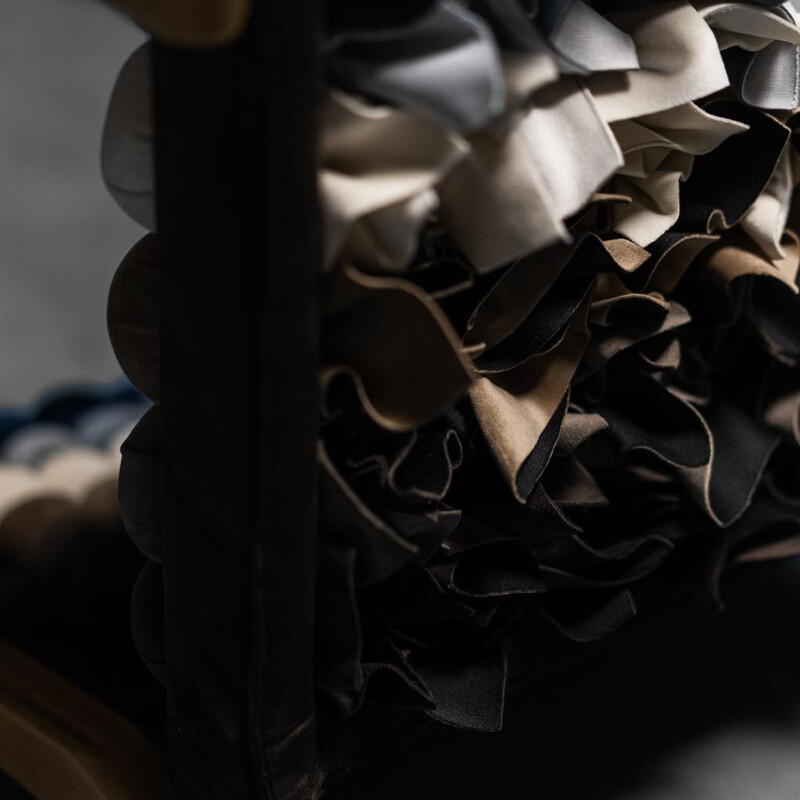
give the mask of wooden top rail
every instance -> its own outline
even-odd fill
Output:
[[[198,48],[209,48],[223,46],[235,40],[245,29],[251,12],[252,0],[107,0],[107,2],[129,16],[154,36],[163,42],[177,47]]]

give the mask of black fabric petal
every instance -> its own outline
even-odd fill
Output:
[[[428,654],[415,660],[414,667],[436,699],[436,708],[427,712],[432,718],[452,726],[469,730],[495,732],[502,728],[506,670],[505,656],[499,646],[475,652],[448,651]]]

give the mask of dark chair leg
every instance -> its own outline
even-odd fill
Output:
[[[246,34],[230,48],[199,52],[155,46],[155,72],[162,357],[164,561],[169,710],[168,751],[173,797],[183,800],[237,800],[245,798],[311,798],[317,794],[312,667],[314,557],[316,530],[316,450],[318,405],[318,218],[316,200],[315,111],[317,105],[319,2],[259,1]]]

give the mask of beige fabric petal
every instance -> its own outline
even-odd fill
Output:
[[[329,92],[322,107],[320,148],[323,165],[319,177],[325,225],[324,262],[329,267],[345,243],[351,225],[373,213],[383,211],[377,220],[364,222],[350,257],[364,262],[372,252],[374,266],[387,269],[401,269],[413,252],[421,226],[436,203],[431,189],[469,149],[464,140],[432,123],[400,110],[373,106],[339,92]],[[149,46],[140,47],[123,66],[112,94],[104,130],[101,162],[105,182],[115,200],[133,219],[151,230],[155,229],[154,135],[151,105],[152,82]]]
[[[619,174],[613,181],[614,190],[631,197],[632,203],[613,205],[613,229],[643,247],[650,245],[674,225],[680,215],[680,183],[689,175],[694,157],[689,154],[672,150],[665,156],[659,168],[645,177],[630,177]]]
[[[589,200],[593,193],[622,163],[621,153],[609,128],[599,117],[591,96],[574,81],[565,79],[555,85],[546,87],[537,94],[537,105],[507,137],[499,139],[485,132],[471,138],[472,151],[441,186],[441,219],[454,241],[480,272],[486,272],[569,237],[563,218],[576,212]]]
[[[691,171],[694,156],[711,152],[730,136],[748,130],[747,125],[710,114],[693,103],[687,103],[675,108],[615,123],[611,126],[625,156],[625,163],[612,184],[616,190],[631,197],[632,203],[613,207],[614,229],[641,245],[646,247],[662,235],[677,221],[680,211],[680,182],[688,177]]]
[[[669,109],[709,95],[728,86],[727,73],[712,32],[697,11],[686,2],[670,2],[656,5],[644,5],[607,15],[612,23],[633,37],[641,66],[641,70],[622,73],[599,73],[586,78],[586,84],[594,96],[601,115],[608,122],[628,119]]]
[[[511,113],[526,106],[536,91],[548,84],[553,83],[559,79],[558,66],[543,41],[542,41],[538,49],[529,49],[525,52],[506,50],[501,51],[501,59],[506,85],[506,94],[507,110]]]
[[[416,196],[426,193],[445,176],[468,151],[469,147],[461,137],[401,110],[372,106],[340,92],[328,92],[321,113],[320,152],[322,167],[319,180],[324,222],[324,264],[329,269],[346,243],[349,230],[353,223],[374,212],[393,208],[398,212],[389,224],[390,211],[386,211],[374,228],[383,229],[390,225],[395,243],[389,253],[408,252],[416,242],[421,227],[430,209],[428,204],[411,202]],[[386,266],[387,253],[380,247],[376,254],[377,266]],[[388,268],[397,268],[396,257],[388,256]],[[398,239],[405,243],[399,249],[396,243]],[[364,253],[358,249],[359,258],[364,259]]]
[[[721,50],[736,46],[749,51],[759,51],[774,42],[784,42],[800,46],[800,28],[766,8],[746,3],[697,1],[693,3],[705,21],[713,29]]]
[[[469,393],[478,422],[515,497],[521,502],[525,500],[516,483],[519,471],[539,441],[546,427],[563,401],[588,340],[587,315],[590,300],[589,295],[575,314],[561,343],[555,349],[540,357],[533,357],[509,372],[478,379],[472,386]]]
[[[419,246],[419,231],[422,224],[439,206],[438,196],[433,189],[426,189],[408,199],[378,210],[356,221],[351,228],[341,254],[343,260],[370,271],[383,270],[390,272],[401,272],[411,261]]]
[[[730,136],[748,130],[748,126],[740,122],[711,114],[694,103],[690,102],[667,110],[613,123],[611,126],[622,150],[625,155],[648,148],[662,146],[670,150],[676,150],[697,155],[708,153],[718,146]]]
[[[400,431],[410,430],[433,419],[464,394],[472,378],[471,362],[461,351],[458,338],[439,306],[423,291],[410,282],[398,278],[369,276],[351,266],[331,272],[324,285],[323,295],[324,309],[322,348],[324,386],[340,373],[351,375],[366,410],[378,424],[389,430]]]
[[[156,230],[155,197],[155,155],[154,126],[152,116],[152,83],[150,45],[145,44],[133,52],[122,67],[111,94],[102,137],[101,156],[101,168],[104,181],[112,197],[131,218],[149,230]]]

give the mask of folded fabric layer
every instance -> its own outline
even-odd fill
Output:
[[[614,229],[645,248],[672,227],[680,216],[680,183],[689,177],[695,156],[710,153],[729,137],[747,130],[746,124],[709,114],[692,102],[668,110],[617,123],[612,126],[625,158],[625,163],[617,172],[613,185],[615,191],[631,197],[632,203],[614,206]]]
[[[725,53],[731,84],[745,103],[759,108],[793,110],[797,107],[800,93],[800,31],[797,26],[798,16],[791,2],[776,3],[772,9],[763,9],[744,3],[701,2],[696,4],[702,16],[715,33],[720,47]]]
[[[667,110],[710,95],[728,86],[727,73],[711,30],[698,12],[687,3],[671,2],[655,6],[641,5],[607,15],[611,22],[631,36],[636,46],[640,70],[622,74],[600,73],[586,79],[586,84],[595,99],[601,116],[608,122],[630,119]]]
[[[324,263],[330,266],[340,252],[356,264],[364,263],[389,269],[402,269],[413,255],[422,225],[438,204],[432,188],[467,154],[468,146],[460,137],[400,110],[371,106],[339,93],[332,93],[326,99],[322,111],[320,192],[324,215],[325,243]],[[357,222],[357,228],[349,247],[347,240],[350,229]]]
[[[484,0],[477,5],[494,25],[501,43],[522,51],[537,51],[546,41],[564,74],[589,74],[593,72],[639,69],[636,47],[631,37],[617,28],[607,19],[581,0],[546,2],[533,4],[512,0]]]
[[[553,87],[547,86],[536,95],[539,102],[507,136],[498,138],[488,132],[470,138],[471,152],[443,183],[440,190],[442,223],[456,244],[480,273],[497,268],[529,253],[570,238],[563,219],[580,210],[592,194],[622,163],[622,157],[611,130],[602,120],[589,93],[576,82],[562,81]]]
[[[456,131],[469,132],[485,126],[503,110],[505,100],[499,55],[490,31],[483,20],[456,2],[441,0],[426,13],[398,27],[353,30],[338,36],[328,62],[332,80],[349,91],[413,110]]]

